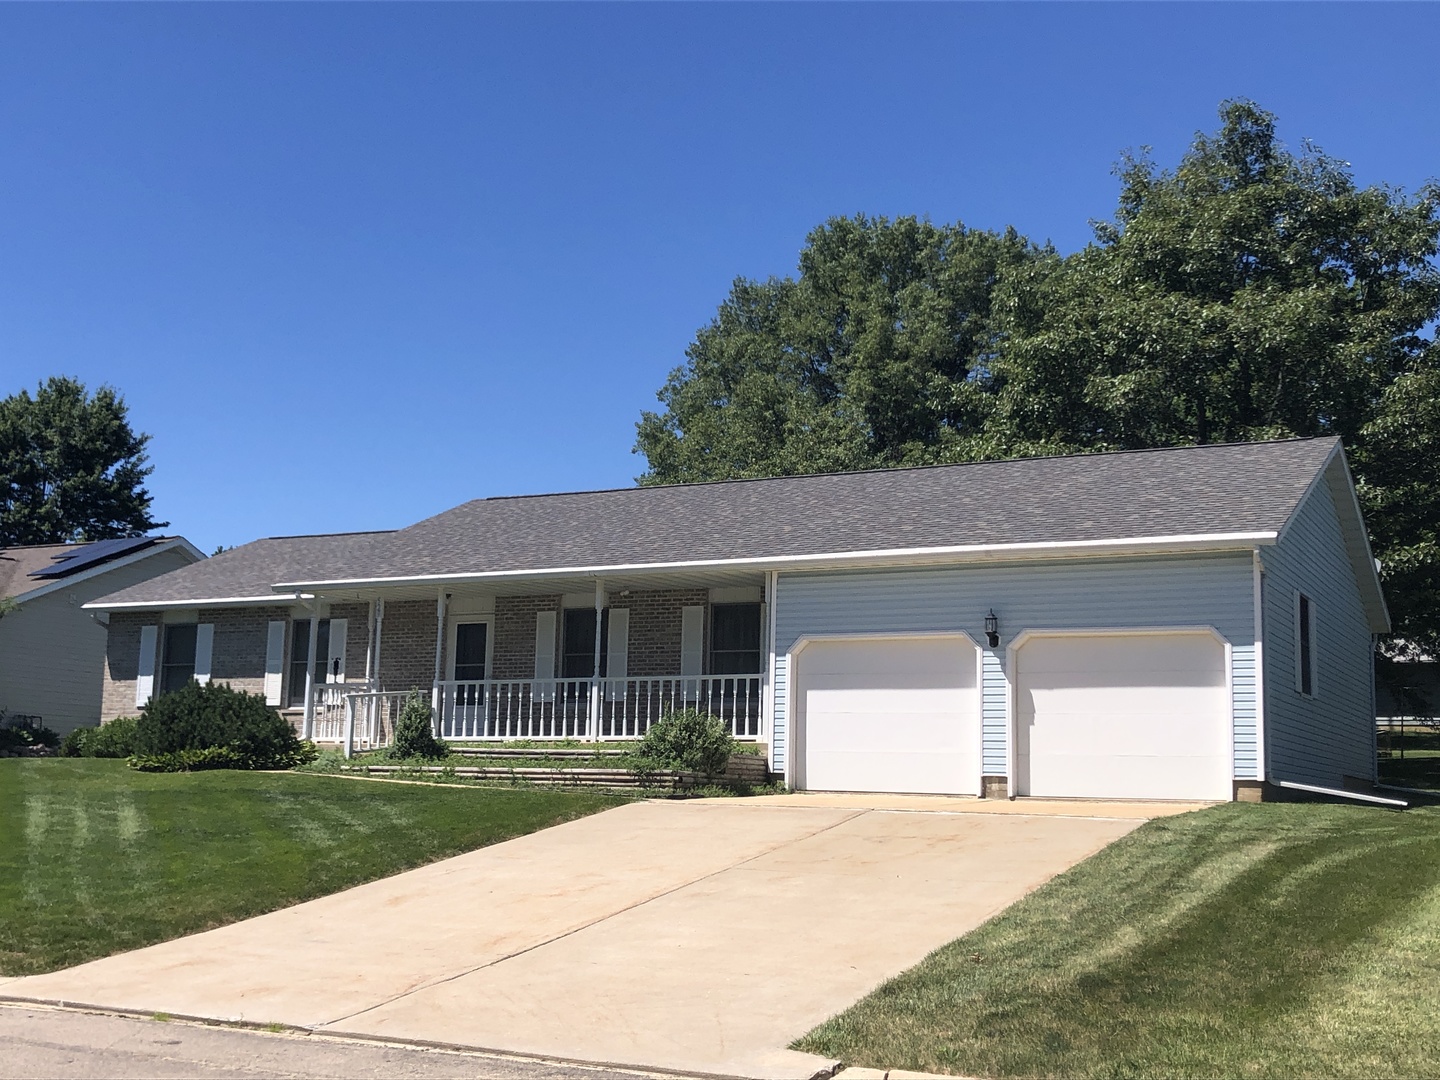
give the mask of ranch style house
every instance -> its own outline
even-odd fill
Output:
[[[123,716],[190,680],[218,680],[266,696],[306,737],[357,751],[384,745],[403,700],[417,689],[430,698],[437,735],[456,742],[634,739],[667,712],[692,706],[719,716],[738,738],[763,744],[771,770],[797,789],[1112,799],[1258,799],[1271,783],[1366,786],[1375,779],[1373,648],[1390,621],[1343,449],[1332,437],[476,500],[397,531],[265,538],[86,603],[108,618],[103,716]]]

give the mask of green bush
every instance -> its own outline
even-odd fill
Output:
[[[44,726],[39,717],[17,714],[7,715],[0,711],[0,757],[28,753],[37,749],[54,750],[61,742],[59,734]]]
[[[59,746],[59,755],[69,757],[124,758],[135,753],[137,719],[133,717],[120,717],[96,727],[77,728],[66,735]]]
[[[319,753],[313,743],[297,741],[296,749],[290,753],[262,759],[232,747],[213,747],[186,749],[151,755],[132,755],[127,762],[130,767],[140,771],[157,772],[197,771],[211,769],[268,769],[291,768],[313,762]]]
[[[227,684],[200,684],[193,681],[181,689],[156,697],[145,707],[136,724],[133,755],[137,762],[167,760],[182,770],[196,767],[268,769],[291,768],[301,760],[313,760],[314,750],[296,737],[291,727],[274,709],[266,705],[263,697],[232,689]],[[230,751],[229,755],[214,754],[188,762],[183,756],[184,751],[203,751],[216,749]]]
[[[419,758],[424,759],[436,759],[445,757],[450,752],[446,745],[435,737],[432,726],[432,711],[430,702],[422,692],[417,690],[411,693],[406,701],[396,722],[393,741],[387,752],[387,757],[396,760]]]
[[[644,767],[698,772],[713,776],[724,772],[731,754],[735,752],[736,742],[722,720],[693,708],[669,713],[652,725],[640,741],[635,754]]]

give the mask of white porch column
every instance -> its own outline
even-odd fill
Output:
[[[367,631],[365,681],[367,690],[374,688],[372,683],[374,660],[374,652],[376,625],[376,600],[369,600],[367,615]]]
[[[384,615],[385,611],[385,601],[382,597],[376,601],[375,622],[373,637],[374,662],[373,669],[374,689],[381,690],[381,653]]]
[[[765,578],[763,629],[764,640],[763,645],[765,660],[765,685],[762,691],[760,737],[766,744],[773,762],[773,744],[772,727],[775,702],[775,675],[776,655],[775,651],[776,597],[778,582],[778,571],[767,571]]]
[[[305,682],[304,707],[302,726],[302,738],[309,740],[313,737],[314,705],[313,694],[318,635],[319,604],[316,600],[307,605],[310,611]]]
[[[600,737],[600,712],[602,697],[600,689],[603,621],[603,613],[607,597],[603,578],[596,577],[595,582],[595,642],[593,656],[593,672],[590,697],[590,733],[592,741],[598,741]]]
[[[437,595],[437,637],[434,658],[434,680],[432,686],[432,708],[434,712],[434,721],[438,733],[440,702],[440,683],[443,671],[443,657],[445,640],[446,618],[449,596],[441,586]]]

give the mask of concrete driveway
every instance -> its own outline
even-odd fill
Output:
[[[570,1060],[754,1077],[808,1077],[833,1063],[785,1049],[789,1042],[936,948],[973,928],[1040,884],[1166,808],[1060,805],[1056,814],[1039,805],[976,801],[784,797],[776,799],[638,802],[251,920],[46,975],[0,980],[0,997],[295,1026],[329,1032],[489,1049]]]

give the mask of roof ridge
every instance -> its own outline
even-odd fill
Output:
[[[1239,440],[1221,443],[1188,444],[1164,447],[1151,447],[1012,457],[920,465],[879,466],[863,469],[805,473],[661,484],[508,495],[485,496],[467,500],[420,521],[426,520],[473,503],[552,498],[579,495],[595,495],[647,490],[665,490],[831,477],[920,472],[988,465],[1192,451],[1202,451],[1239,447],[1254,447],[1340,439],[1335,434],[1263,440]]]
[[[394,533],[402,530],[393,528],[391,529],[342,531],[330,533],[295,534],[261,537],[249,543],[258,542],[262,540],[275,540],[298,539],[323,538],[347,536],[380,535]]]

